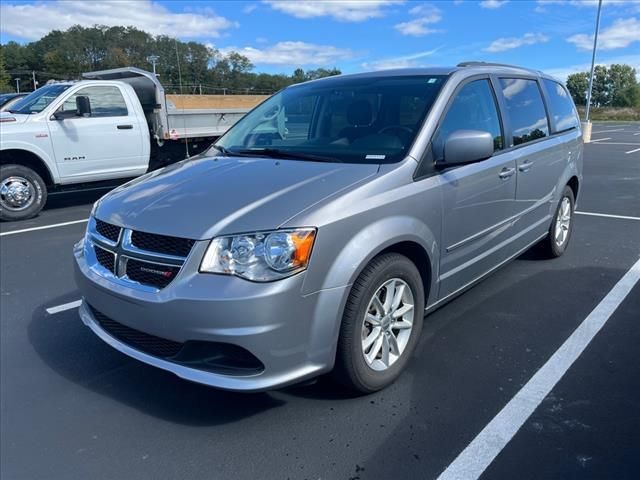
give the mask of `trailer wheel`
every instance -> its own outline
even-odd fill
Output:
[[[5,221],[9,221],[22,220],[34,217],[40,212],[46,203],[47,195],[47,191],[46,186],[42,178],[36,172],[29,168],[21,165],[13,164],[9,164],[0,166],[0,220]]]

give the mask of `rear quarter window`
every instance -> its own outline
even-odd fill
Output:
[[[564,86],[557,82],[547,79],[543,79],[543,83],[546,91],[548,101],[548,105],[552,119],[552,132],[555,133],[569,130],[578,126],[579,122],[574,104],[569,94]]]
[[[546,112],[539,87],[535,80],[518,78],[500,78],[500,82],[512,135],[514,147],[515,146],[549,136],[549,126]]]

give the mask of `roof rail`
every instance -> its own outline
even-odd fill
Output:
[[[528,71],[530,72],[541,73],[541,72],[537,70],[515,65],[499,63],[488,62],[482,61],[467,61],[458,63],[457,67],[465,67],[482,66],[486,66],[505,67]]]

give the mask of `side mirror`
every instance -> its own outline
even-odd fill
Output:
[[[80,117],[87,117],[91,116],[91,108],[90,101],[89,97],[85,96],[77,96],[76,99],[76,110],[59,110],[55,112],[52,116],[57,120],[64,120],[69,118]]]
[[[76,112],[77,116],[85,117],[86,116],[91,116],[91,106],[89,97],[80,95],[76,97]]]
[[[490,157],[494,152],[494,140],[491,134],[487,131],[471,130],[456,130],[447,137],[444,147],[444,160],[440,165],[444,167],[454,165],[464,164],[483,160]]]

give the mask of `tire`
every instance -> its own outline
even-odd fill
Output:
[[[47,191],[46,186],[43,180],[36,172],[29,168],[21,165],[13,164],[9,164],[0,166],[0,220],[5,221],[11,221],[28,219],[37,215],[45,205],[47,197]]]
[[[541,253],[547,258],[556,258],[564,254],[569,244],[574,224],[573,217],[575,205],[575,199],[571,187],[565,186],[551,223],[547,237],[540,243]],[[559,229],[564,230],[564,234],[559,234]]]
[[[395,253],[387,253],[374,258],[364,269],[353,285],[346,304],[343,316],[337,348],[336,361],[333,376],[338,382],[357,393],[369,393],[382,389],[397,379],[412,355],[419,338],[423,323],[425,298],[422,278],[416,266],[405,256]],[[387,305],[387,294],[393,288],[398,293],[403,284],[401,301],[396,308],[396,315],[406,310],[398,322],[393,325],[393,304]],[[375,356],[373,350],[380,344],[380,352]],[[381,300],[379,304],[374,301],[374,294]],[[386,360],[388,365],[385,365],[385,349],[388,353]],[[413,309],[406,309],[413,301]],[[378,326],[371,323],[373,316]],[[365,348],[365,341],[371,345]],[[395,350],[395,354],[385,347]],[[367,313],[372,314],[365,320]],[[411,311],[413,315],[409,322]],[[411,328],[406,327],[410,322]]]

